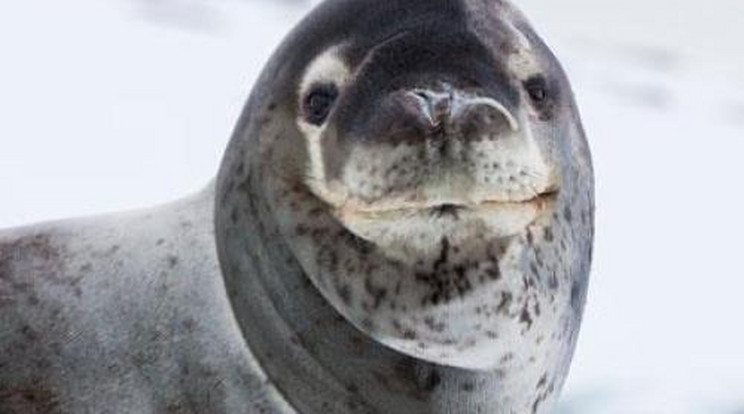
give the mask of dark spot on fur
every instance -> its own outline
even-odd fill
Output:
[[[173,268],[178,264],[179,260],[177,256],[173,255],[169,255],[167,259],[169,268]]]
[[[339,296],[346,305],[350,305],[351,303],[351,290],[349,286],[345,284],[344,284],[337,286],[337,292]]]
[[[508,56],[514,54],[518,52],[518,49],[511,41],[507,40],[502,40],[499,44],[499,51],[503,54]]]
[[[375,248],[373,244],[363,239],[357,237],[348,232],[345,232],[348,240],[344,240],[345,244],[350,247],[362,256],[367,256],[373,252]]]
[[[441,245],[440,254],[437,260],[433,266],[435,271],[443,266],[448,263],[449,252],[450,248],[450,243],[448,238],[444,237],[441,241]]]
[[[190,317],[181,322],[183,327],[188,333],[193,333],[196,328],[198,324],[197,324],[196,320]]]
[[[535,288],[536,284],[535,280],[537,277],[536,278],[532,278],[525,276],[523,279],[524,290],[527,291],[533,288]]]
[[[572,213],[569,206],[565,206],[564,208],[563,215],[564,219],[568,222],[572,222]]]
[[[532,233],[531,229],[528,228],[526,234],[526,238],[528,245],[533,246],[534,244],[534,237]]]
[[[593,244],[590,243],[589,247],[588,248],[588,254],[587,252],[588,261],[590,264],[593,260],[593,254],[594,248]]]
[[[424,385],[424,391],[431,393],[441,384],[442,380],[440,375],[436,369],[432,369],[432,370],[428,376],[426,381]]]
[[[0,383],[0,408],[9,413],[35,413],[52,414],[61,413],[59,399],[54,389],[48,386],[39,379],[35,379],[28,384],[19,386],[8,386]]]
[[[514,358],[514,354],[510,352],[507,353],[501,357],[499,362],[502,364],[505,364],[513,360]]]
[[[544,232],[543,236],[545,241],[549,242],[549,243],[554,241],[554,236],[552,228],[548,226],[544,228]]]
[[[326,245],[321,247],[318,253],[317,260],[318,266],[327,271],[333,273],[337,268],[339,264],[338,255],[336,250],[334,246]]]
[[[325,214],[325,210],[322,208],[318,207],[310,209],[307,213],[308,217],[312,218],[316,218],[321,216]]]
[[[486,268],[485,273],[491,280],[496,281],[500,279],[501,277],[501,273],[500,268],[497,263],[492,265],[490,265]]]
[[[533,321],[527,306],[526,303],[520,314],[519,320],[521,324],[522,323],[526,324],[528,330],[532,327]]]
[[[529,266],[530,268],[531,273],[537,278],[539,278],[539,271],[537,266],[535,262],[530,262]],[[527,284],[526,285],[527,287]]]
[[[555,271],[553,271],[548,281],[549,285],[548,285],[551,290],[555,290],[559,287],[559,283],[557,275]]]
[[[538,382],[536,387],[538,390],[542,388],[546,385],[547,381],[547,373],[545,373],[540,379]]]
[[[189,406],[187,401],[181,400],[177,400],[179,401],[175,401],[168,403],[165,407],[165,414],[188,414],[194,412]]]
[[[423,320],[425,324],[431,331],[440,333],[444,331],[446,326],[445,323],[441,322],[437,322],[433,317],[427,317]]]
[[[373,301],[372,306],[373,309],[378,309],[380,305],[384,299],[387,295],[387,289],[380,287],[375,286],[372,282],[371,278],[367,277],[365,281],[364,287],[366,292],[371,296]]]
[[[417,332],[411,329],[405,329],[403,332],[403,338],[407,340],[414,340],[418,337]]]
[[[502,292],[501,295],[501,300],[499,304],[496,309],[497,312],[502,314],[507,312],[510,305],[513,299],[513,295],[509,292]]]
[[[20,330],[21,335],[22,334],[24,338],[30,342],[34,342],[38,340],[40,337],[38,333],[32,328],[28,325],[24,325]]]
[[[551,381],[551,383],[546,390],[538,395],[533,403],[532,408],[532,414],[536,414],[541,404],[553,393],[554,389],[554,385]],[[545,375],[541,380],[542,384],[538,384],[538,390],[545,386],[545,381],[548,381]]]
[[[582,304],[582,289],[578,281],[574,281],[572,285],[571,292],[571,305],[575,312],[580,312]]]
[[[250,200],[256,198],[252,196],[252,188],[251,181],[252,175],[250,174],[244,178],[237,186],[237,190],[244,195]]]
[[[371,331],[371,332],[376,330],[376,327],[372,321],[368,318],[364,318],[361,322],[362,327],[366,330]]]
[[[350,410],[356,410],[359,406],[359,402],[352,400],[354,399],[350,399],[346,401],[346,407]]]
[[[451,259],[450,255],[452,247],[446,237],[441,240],[441,247],[439,255],[432,265],[430,269],[424,269],[418,270],[415,274],[415,280],[427,286],[428,290],[421,299],[422,306],[431,305],[437,306],[441,303],[448,303],[458,297],[463,297],[474,288],[468,276],[468,270],[475,270],[479,267],[477,262],[450,264]],[[492,269],[491,273],[492,277],[498,278],[500,275]],[[421,266],[424,264],[420,263],[416,266]]]

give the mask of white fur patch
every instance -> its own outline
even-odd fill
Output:
[[[313,85],[320,83],[332,83],[340,87],[346,84],[350,77],[351,73],[348,67],[341,57],[339,46],[335,46],[328,49],[315,58],[305,71],[300,84],[300,96],[304,96]]]
[[[301,101],[315,84],[333,84],[340,89],[347,83],[351,76],[351,72],[349,68],[340,56],[340,46],[334,46],[317,56],[307,68],[300,83],[298,96]],[[325,124],[318,126],[307,122],[300,113],[297,119],[297,125],[306,138],[309,161],[307,171],[309,185],[320,195],[324,197],[333,197],[332,193],[327,187],[323,154],[322,138],[327,128]]]
[[[517,52],[509,55],[508,62],[508,66],[511,72],[518,76],[518,79],[525,80],[542,70],[537,60],[537,55],[533,49],[532,44],[527,35],[514,24],[512,22],[513,19],[505,19],[505,24],[510,30],[514,36],[515,40],[515,46],[517,46]]]
[[[511,18],[504,21],[505,25],[511,29],[517,40],[518,45],[525,51],[528,52],[532,50],[532,45],[529,39],[517,26],[512,23]]]

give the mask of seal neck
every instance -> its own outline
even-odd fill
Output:
[[[306,275],[280,232],[276,216],[262,195],[260,171],[243,171],[238,166],[231,179],[220,183],[217,194],[216,227],[219,258],[230,300],[247,344],[269,377],[292,406],[302,413],[360,413],[383,412],[427,413],[474,412],[506,413],[513,404],[505,394],[499,372],[473,371],[443,366],[417,359],[385,347],[353,326],[324,299]]]

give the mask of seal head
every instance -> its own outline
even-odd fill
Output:
[[[285,41],[261,77],[228,150],[218,179],[217,234],[220,257],[232,301],[249,342],[256,315],[243,316],[247,301],[255,300],[255,290],[286,284],[290,273],[308,282],[319,297],[369,340],[410,358],[460,370],[495,374],[504,388],[513,390],[500,405],[521,412],[531,404],[548,406],[565,377],[575,343],[587,284],[593,232],[593,179],[590,156],[568,81],[558,62],[520,13],[506,2],[493,0],[336,1],[321,4]],[[269,300],[280,313],[296,305],[276,291]],[[282,317],[296,331],[299,315]],[[279,289],[294,296],[297,289]]]

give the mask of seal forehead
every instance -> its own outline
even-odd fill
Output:
[[[424,26],[444,29],[454,27],[465,28],[467,17],[464,2],[456,0],[352,0],[331,0],[323,3],[311,17],[302,33],[298,33],[296,42],[312,44],[311,38],[317,38],[327,45],[342,40],[348,43],[348,55],[352,64],[356,65],[362,60],[370,49],[392,37],[411,28]]]
[[[291,42],[292,60],[298,63],[299,82],[306,86],[302,80],[307,74],[324,72],[322,62],[328,63],[327,57],[343,57],[350,68],[358,68],[368,57],[369,53],[404,33],[411,34],[412,44],[437,42],[443,39],[459,40],[461,46],[467,43],[477,43],[490,58],[495,58],[497,64],[519,71],[536,72],[539,65],[530,55],[541,54],[542,46],[533,51],[534,46],[539,44],[522,14],[508,2],[497,0],[337,0],[324,2],[295,33]],[[431,63],[435,66],[453,61],[451,56]],[[391,63],[398,69],[406,70],[398,59]],[[341,72],[326,66],[328,73]],[[343,50],[333,45],[343,44]]]
[[[535,34],[525,16],[509,2],[498,0],[461,0],[466,3],[468,27],[508,68],[510,72],[523,79],[542,71],[544,66],[542,60],[546,58],[547,51]]]

